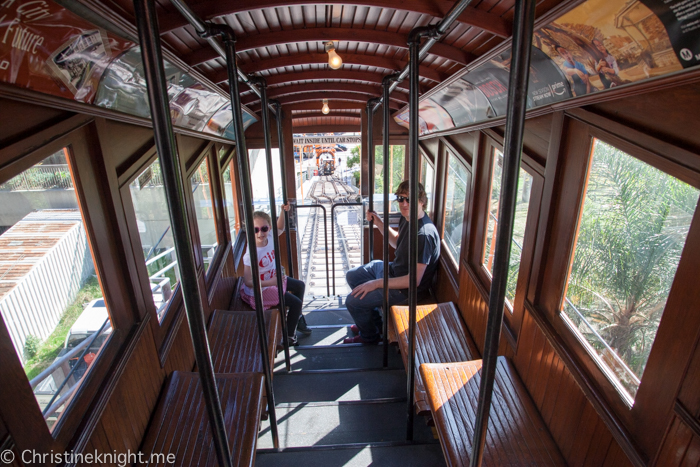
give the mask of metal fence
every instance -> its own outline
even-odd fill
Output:
[[[69,169],[67,164],[45,164],[35,166],[28,169],[0,186],[0,190],[8,191],[31,190],[38,190],[56,188],[68,189],[73,188],[73,185]]]

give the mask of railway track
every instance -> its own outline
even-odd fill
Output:
[[[355,203],[357,198],[354,190],[333,176],[320,176],[313,184],[308,196],[313,203],[325,207],[325,223],[324,219],[324,211],[320,208],[311,209],[302,240],[301,250],[302,262],[302,279],[307,283],[307,293],[316,298],[327,297],[345,297],[349,292],[344,272],[361,264],[362,207],[357,205],[341,206],[344,204]],[[332,212],[336,219],[331,223]],[[335,279],[335,293],[333,285]],[[335,264],[332,262],[335,255]]]

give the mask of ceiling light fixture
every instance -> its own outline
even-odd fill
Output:
[[[341,57],[336,53],[334,43],[332,41],[324,43],[325,50],[328,54],[329,58],[329,66],[333,69],[337,69],[341,68],[343,62]]]
[[[328,99],[323,99],[323,102],[322,113],[327,115],[328,113],[329,115],[330,109],[328,103]]]

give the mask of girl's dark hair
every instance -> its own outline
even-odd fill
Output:
[[[263,211],[255,211],[253,214],[253,219],[257,219],[259,218],[264,220],[269,224],[267,225],[272,225],[272,223],[271,218],[269,214]]]

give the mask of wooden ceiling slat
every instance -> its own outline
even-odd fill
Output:
[[[298,84],[273,88],[269,89],[268,94],[269,98],[279,98],[283,96],[313,92],[327,92],[331,93],[338,92],[349,92],[378,97],[380,97],[382,91],[380,87],[376,86],[357,84],[320,82],[318,83]],[[241,100],[243,105],[253,105],[259,103],[260,100],[255,94],[244,96]],[[408,103],[408,96],[404,93],[399,93],[395,92],[390,95],[390,99],[404,104]]]
[[[305,5],[303,0],[257,0],[254,5],[248,0],[206,0],[190,7],[200,17],[207,21],[220,16],[231,15],[252,9],[288,7],[294,5]],[[403,10],[429,15],[441,19],[455,3],[448,0],[436,0],[432,1],[418,0],[404,0],[400,2],[393,0],[374,0],[365,4],[366,6],[393,9],[399,7]],[[512,25],[499,16],[479,8],[467,7],[457,20],[459,21],[484,30],[500,37],[508,37],[511,33]],[[168,32],[182,27],[187,23],[179,13],[171,12],[159,18],[160,27],[162,32]],[[346,5],[348,0],[326,0],[327,5]],[[351,5],[357,9],[359,4]],[[487,8],[494,7],[492,3]]]
[[[320,108],[322,104],[322,99],[328,99],[331,109],[335,108],[342,109],[347,108],[335,105],[344,102],[360,103],[363,107],[369,98],[374,97],[370,95],[364,95],[356,93],[332,92],[316,92],[317,93],[294,94],[296,95],[283,96],[277,99],[281,104],[296,104],[307,103],[312,104],[308,108]],[[398,109],[403,107],[391,100],[389,107],[393,109]],[[257,111],[260,107],[259,103],[254,105],[249,106],[252,110]]]
[[[382,31],[345,28],[313,28],[307,29],[281,31],[242,37],[237,40],[236,51],[242,51],[284,44],[310,42],[341,41],[373,43],[379,42],[407,50],[406,35]],[[437,42],[430,50],[430,54],[439,56],[466,65],[476,57],[457,48]],[[188,65],[194,66],[213,59],[218,55],[212,48],[207,46],[183,58]]]

